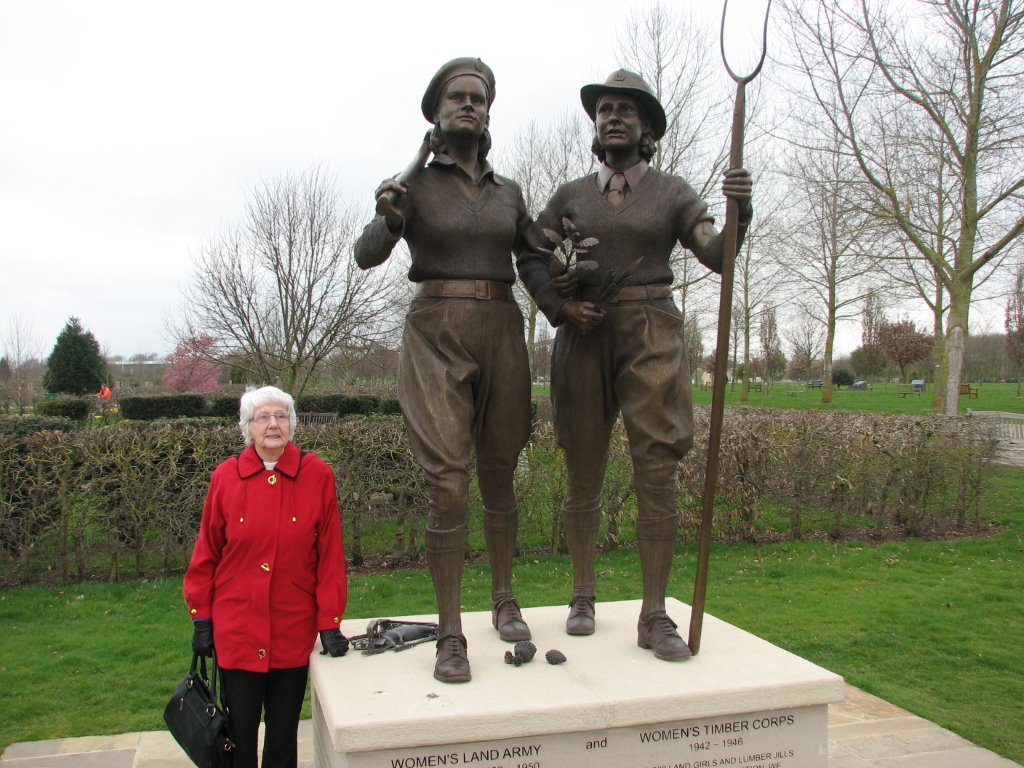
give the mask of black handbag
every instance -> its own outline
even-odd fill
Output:
[[[219,673],[215,654],[212,660],[212,678],[207,675],[206,658],[194,653],[189,673],[177,687],[164,711],[164,719],[172,735],[198,768],[231,768],[235,745],[230,737],[228,714],[218,696],[217,684]]]

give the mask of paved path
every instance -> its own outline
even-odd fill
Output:
[[[828,768],[1022,768],[1019,764],[1001,757],[923,719],[848,685],[844,702],[829,707],[829,751]],[[0,757],[1,768],[190,768],[191,764],[166,732],[156,731],[112,736],[74,738],[12,744]],[[300,723],[299,768],[313,768],[312,729],[309,720]]]

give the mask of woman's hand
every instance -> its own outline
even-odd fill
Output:
[[[336,628],[329,629],[320,630],[319,634],[322,647],[321,655],[329,655],[333,657],[345,656],[349,648],[349,640]]]
[[[582,302],[570,300],[563,305],[559,316],[579,331],[581,335],[585,335],[599,326],[605,317],[605,312],[592,303],[588,302]]]
[[[201,656],[208,657],[212,657],[214,653],[212,620],[207,619],[197,619],[193,621],[194,629],[192,643],[193,652]]]

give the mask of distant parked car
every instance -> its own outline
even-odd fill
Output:
[[[855,381],[850,387],[851,390],[865,391],[871,388],[868,382],[863,380],[859,381]]]

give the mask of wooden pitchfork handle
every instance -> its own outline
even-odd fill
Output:
[[[432,131],[428,131],[411,162],[394,180],[400,183],[406,183],[419,173],[424,166],[430,151],[430,139]],[[376,199],[376,214],[382,215],[393,206],[398,196],[394,191],[386,190]]]
[[[719,476],[721,438],[727,373],[735,258],[737,249],[739,202],[730,197],[727,201],[726,217],[723,234],[724,239],[722,271],[712,403],[698,552],[693,600],[691,604],[688,644],[693,655],[699,653],[706,594],[715,493]],[[766,57],[768,20],[771,4],[769,0],[764,19],[762,53],[756,68],[746,76],[738,76],[730,67],[725,53],[724,32],[728,0],[724,0],[720,39],[723,62],[729,74],[737,84],[730,147],[730,168],[741,168],[743,164],[743,144],[745,113],[745,86],[758,75]]]

